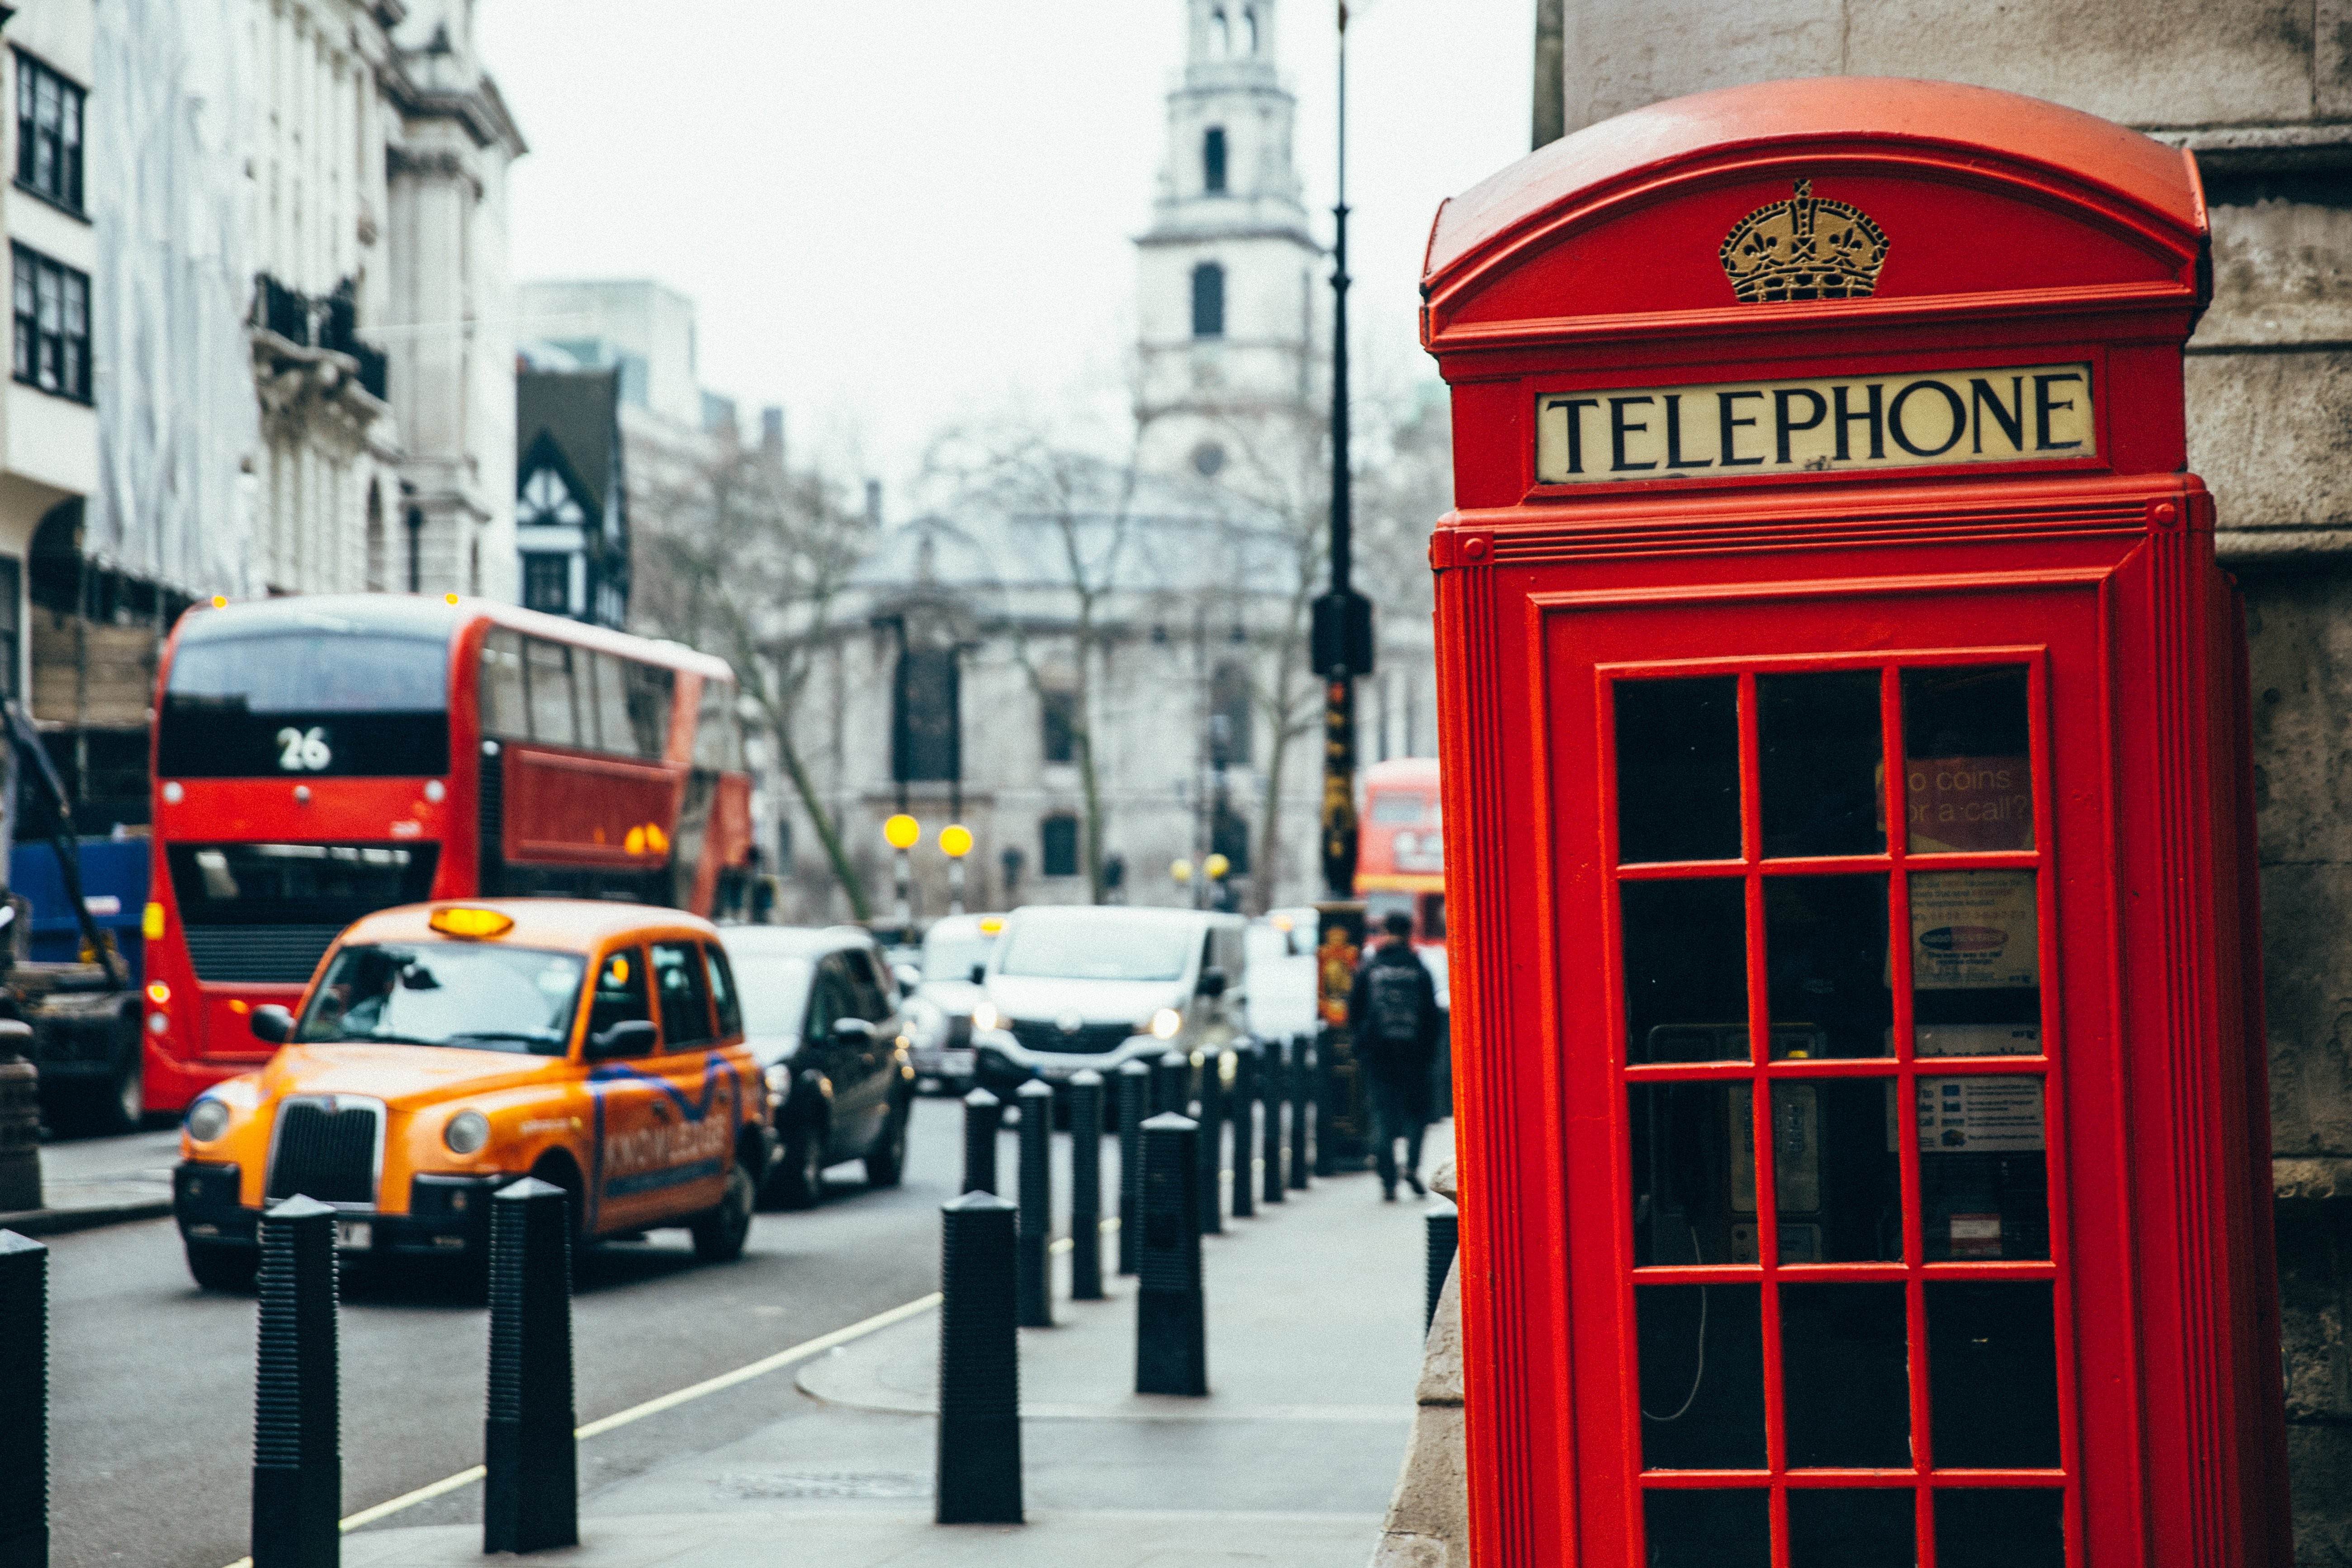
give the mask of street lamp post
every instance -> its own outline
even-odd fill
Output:
[[[895,851],[895,871],[897,903],[896,915],[902,942],[911,934],[911,871],[909,851],[919,839],[920,825],[912,816],[900,812],[887,818],[884,825],[885,839]]]
[[[964,858],[971,848],[973,841],[971,832],[960,824],[952,824],[941,830],[938,839],[942,851],[950,858],[949,875],[949,914],[961,916],[964,913]]]

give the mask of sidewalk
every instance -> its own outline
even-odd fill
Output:
[[[940,1527],[931,1522],[938,1317],[930,1311],[801,1365],[794,1412],[730,1444],[656,1465],[582,1497],[582,1545],[531,1559],[582,1568],[751,1568],[821,1562],[836,1568],[971,1568],[1012,1563],[1126,1568],[1278,1563],[1306,1568],[1363,1568],[1375,1546],[1408,1438],[1422,1352],[1422,1204],[1381,1205],[1370,1175],[1336,1177],[1205,1240],[1211,1396],[1202,1400],[1132,1394],[1134,1281],[1112,1279],[1105,1302],[1068,1301],[1066,1251],[1056,1258],[1055,1328],[1021,1331],[1025,1527]],[[453,1568],[483,1561],[478,1523],[401,1529],[377,1526],[344,1538],[347,1568]],[[1105,1233],[1106,1267],[1116,1263],[1115,1233]]]
[[[49,1143],[40,1149],[44,1207],[37,1210],[0,1214],[0,1228],[28,1236],[51,1235],[121,1223],[167,1216],[172,1213],[171,1172],[178,1158],[179,1132],[174,1129]]]

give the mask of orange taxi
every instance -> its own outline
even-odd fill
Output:
[[[683,911],[604,902],[529,899],[409,906],[366,916],[345,931],[323,958],[297,1014],[264,1005],[250,1014],[255,1036],[281,1047],[261,1069],[214,1085],[189,1108],[174,1181],[174,1209],[192,1275],[205,1289],[247,1289],[257,1273],[257,1221],[263,1206],[300,1193],[338,1209],[338,1245],[348,1255],[485,1257],[490,1194],[524,1174],[552,1182],[572,1194],[577,1246],[604,1235],[688,1226],[698,1257],[727,1261],[741,1254],[771,1146],[762,1077],[744,1041],[740,995],[715,928]]]

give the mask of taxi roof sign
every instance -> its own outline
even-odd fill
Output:
[[[467,939],[492,938],[502,935],[515,926],[513,918],[499,910],[464,906],[436,908],[427,920],[429,928],[445,935]]]

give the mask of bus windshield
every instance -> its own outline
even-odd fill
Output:
[[[174,650],[159,724],[157,770],[163,777],[340,776],[417,776],[445,773],[448,767],[447,699],[449,650],[446,638],[411,632],[332,629],[297,624],[236,626],[200,635],[201,616]]]
[[[343,947],[314,995],[295,1037],[301,1043],[404,1044],[558,1056],[565,1053],[585,963],[575,953],[451,942],[419,944],[362,944]]]

